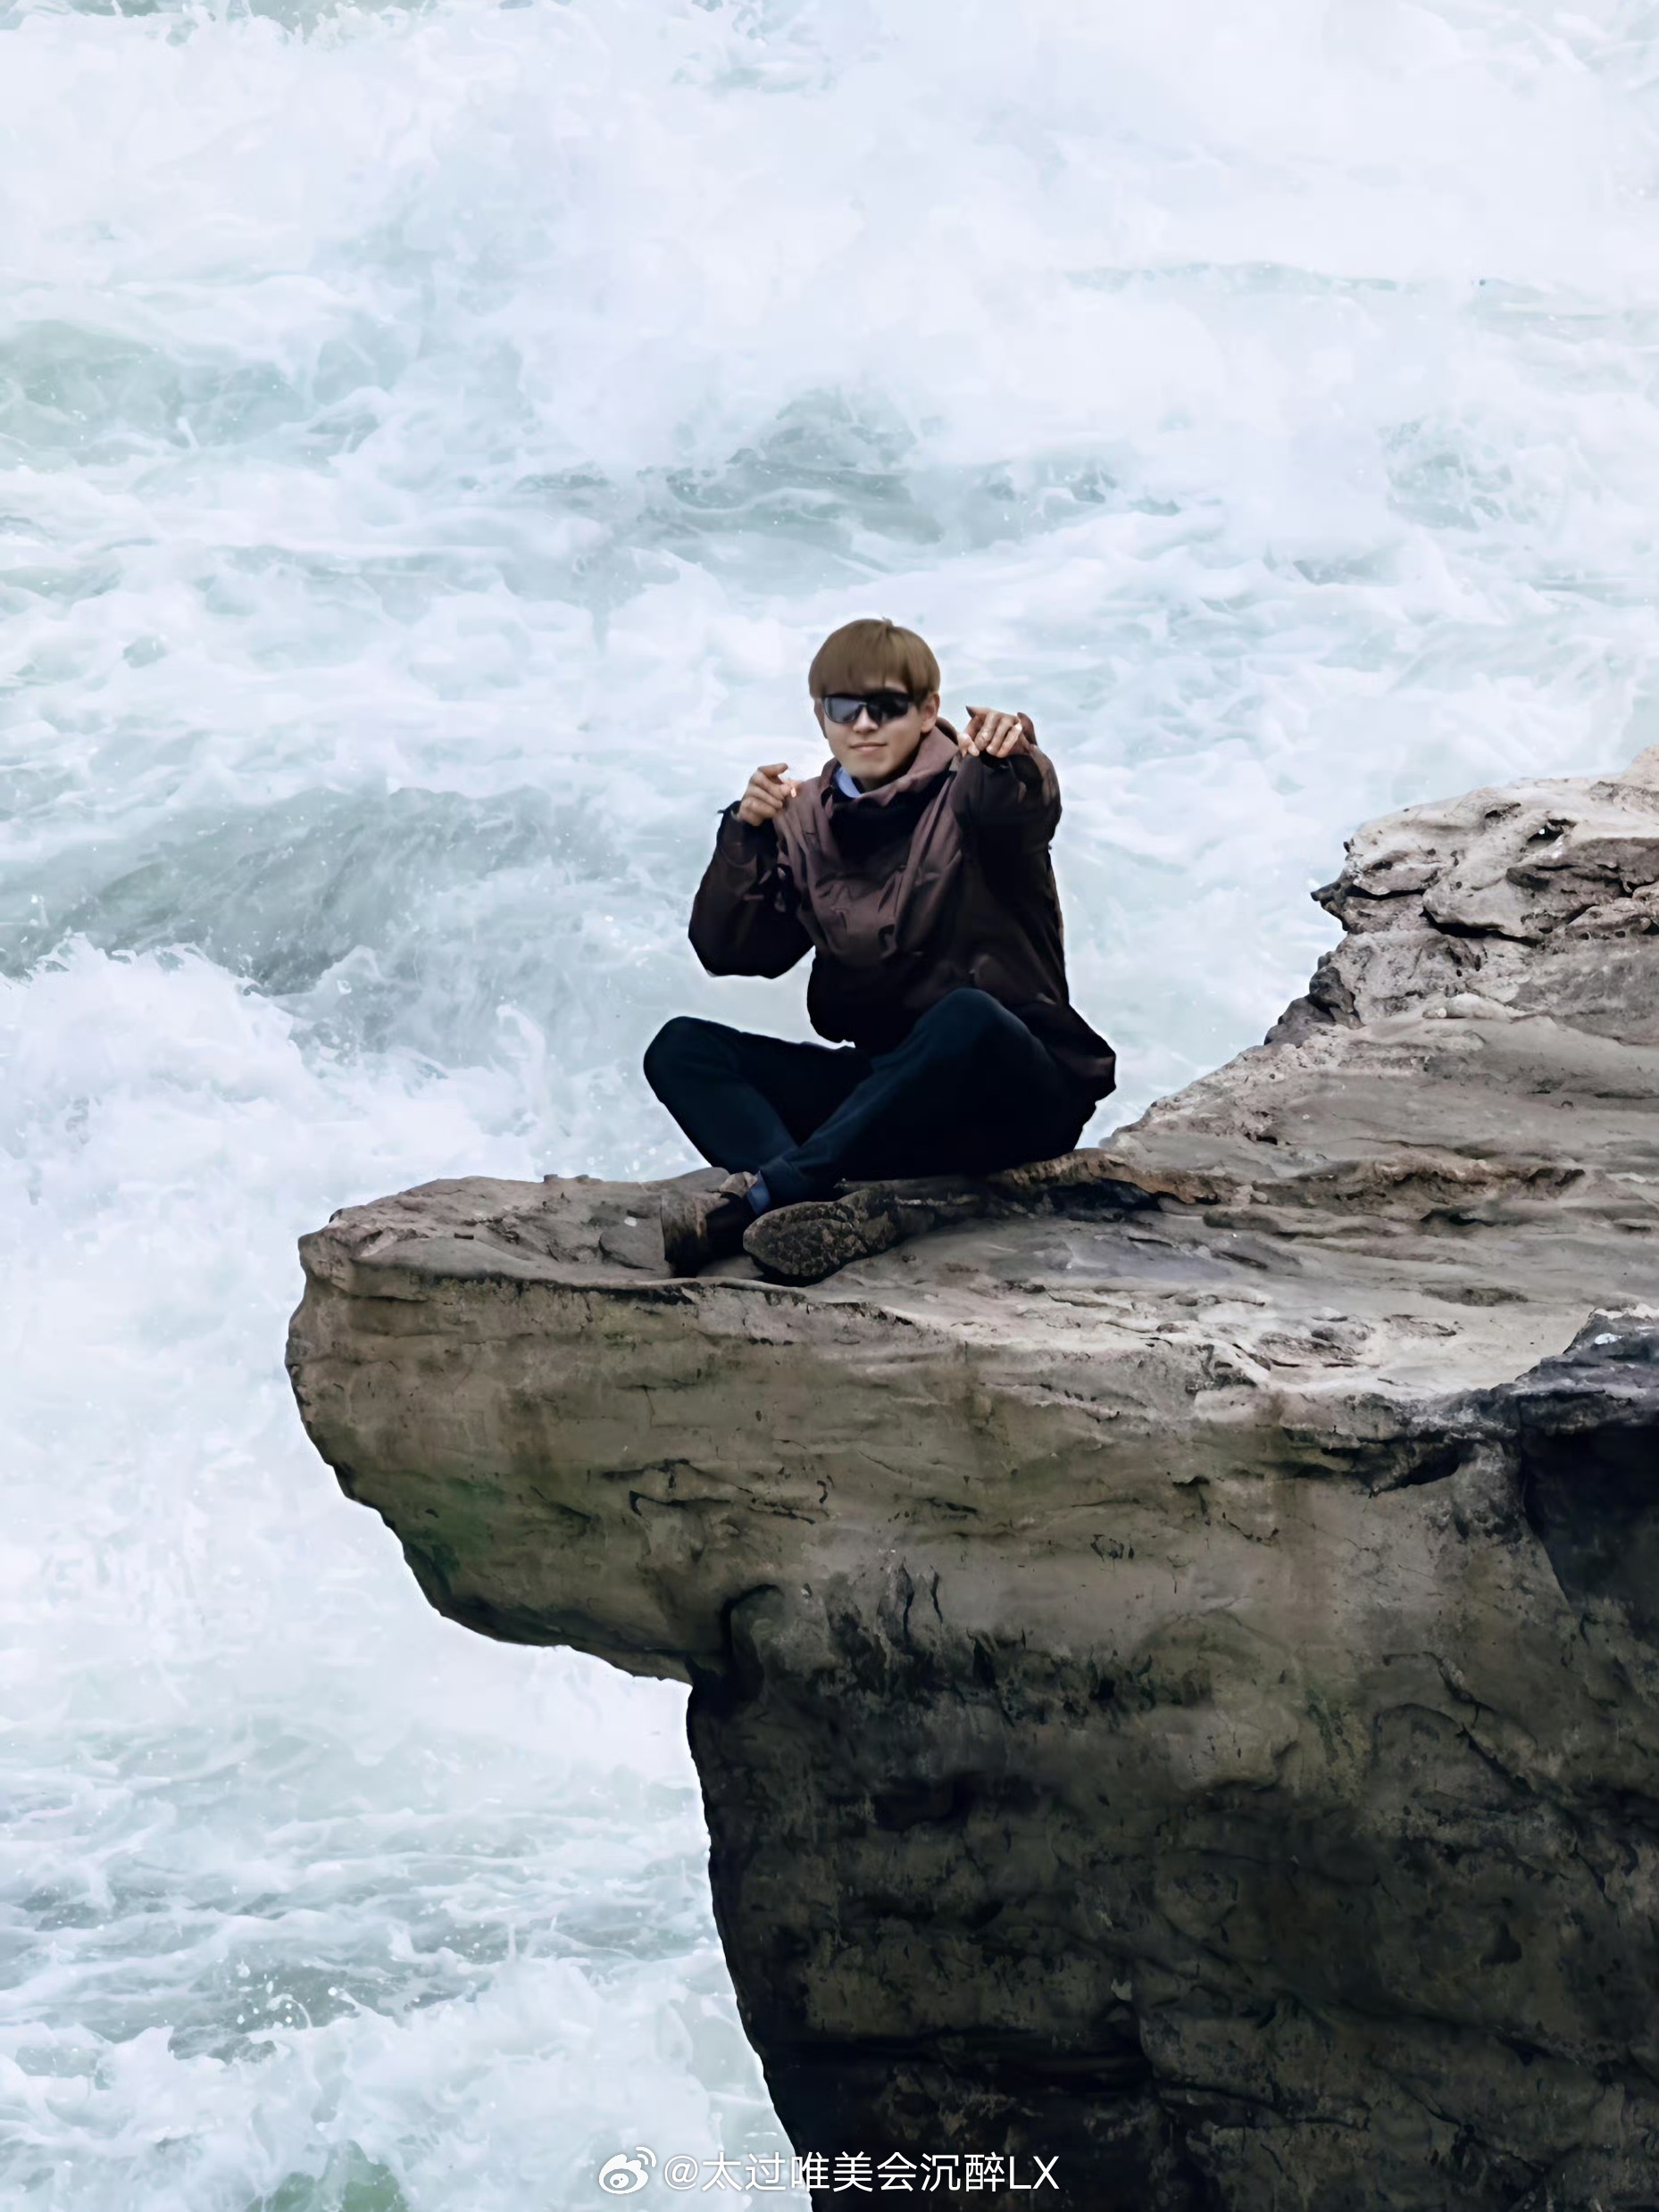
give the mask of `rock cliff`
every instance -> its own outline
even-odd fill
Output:
[[[493,1637],[574,1645],[636,1672],[687,1681],[718,1918],[744,2014],[784,2121],[800,2149],[1018,2153],[1054,2158],[1063,2202],[1130,2212],[1544,2212],[1659,2205],[1659,761],[1646,755],[1619,779],[1538,782],[1405,811],[1362,831],[1323,901],[1346,934],[1269,1039],[1092,1152],[964,1201],[966,1218],[804,1291],[763,1283],[742,1260],[693,1283],[662,1278],[651,1187],[578,1181],[439,1183],[345,1213],[307,1240],[289,1362],[306,1426],[348,1493],[383,1515],[434,1606]]]

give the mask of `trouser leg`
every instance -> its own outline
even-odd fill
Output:
[[[872,1065],[857,1051],[791,1043],[743,1032],[697,1018],[679,1017],[667,1023],[645,1053],[645,1074],[653,1090],[704,1160],[730,1170],[758,1170],[765,1160],[786,1152],[832,1114]]]
[[[900,1047],[867,1061],[868,1071],[804,1139],[762,1159],[760,1165],[773,1204],[788,1204],[826,1194],[840,1179],[907,1177],[952,1172],[984,1173],[1064,1152],[1075,1144],[1092,1107],[1024,1024],[985,993],[964,988],[949,994],[922,1016]]]

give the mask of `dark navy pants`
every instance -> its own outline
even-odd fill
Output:
[[[921,1016],[902,1044],[881,1054],[771,1039],[688,1016],[667,1022],[646,1053],[645,1072],[653,1090],[705,1160],[730,1170],[759,1170],[777,1206],[827,1195],[840,1180],[990,1171],[1071,1150],[1092,1110],[1092,1102],[1023,1023],[984,992],[963,987],[946,995]]]

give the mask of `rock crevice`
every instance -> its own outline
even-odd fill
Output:
[[[1146,2212],[1591,2211],[1659,2204],[1659,764],[1646,755],[1621,778],[1546,781],[1408,811],[1361,831],[1323,901],[1346,934],[1269,1039],[1098,1147],[995,1192],[963,1185],[938,1227],[805,1291],[763,1283],[741,1259],[691,1283],[663,1277],[653,1187],[588,1181],[440,1183],[346,1212],[307,1240],[289,1360],[305,1425],[347,1491],[386,1518],[432,1604],[482,1634],[574,1647],[691,1686],[688,1726],[709,1818],[715,1909],[745,2017],[785,2124],[802,2150],[974,2150],[1055,2157],[1066,2201]]]

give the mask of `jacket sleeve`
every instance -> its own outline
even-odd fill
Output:
[[[757,828],[740,821],[734,806],[722,814],[713,852],[694,900],[688,935],[703,968],[713,975],[780,976],[810,950],[810,939],[798,917],[794,883],[780,859],[776,834],[770,826]]]
[[[1022,844],[1046,845],[1053,839],[1062,812],[1057,775],[1049,758],[1033,746],[1032,751],[999,761],[981,755],[963,758],[955,770],[964,816],[981,830],[1014,833]],[[1020,716],[1029,740],[1034,738],[1034,728],[1028,717]]]

